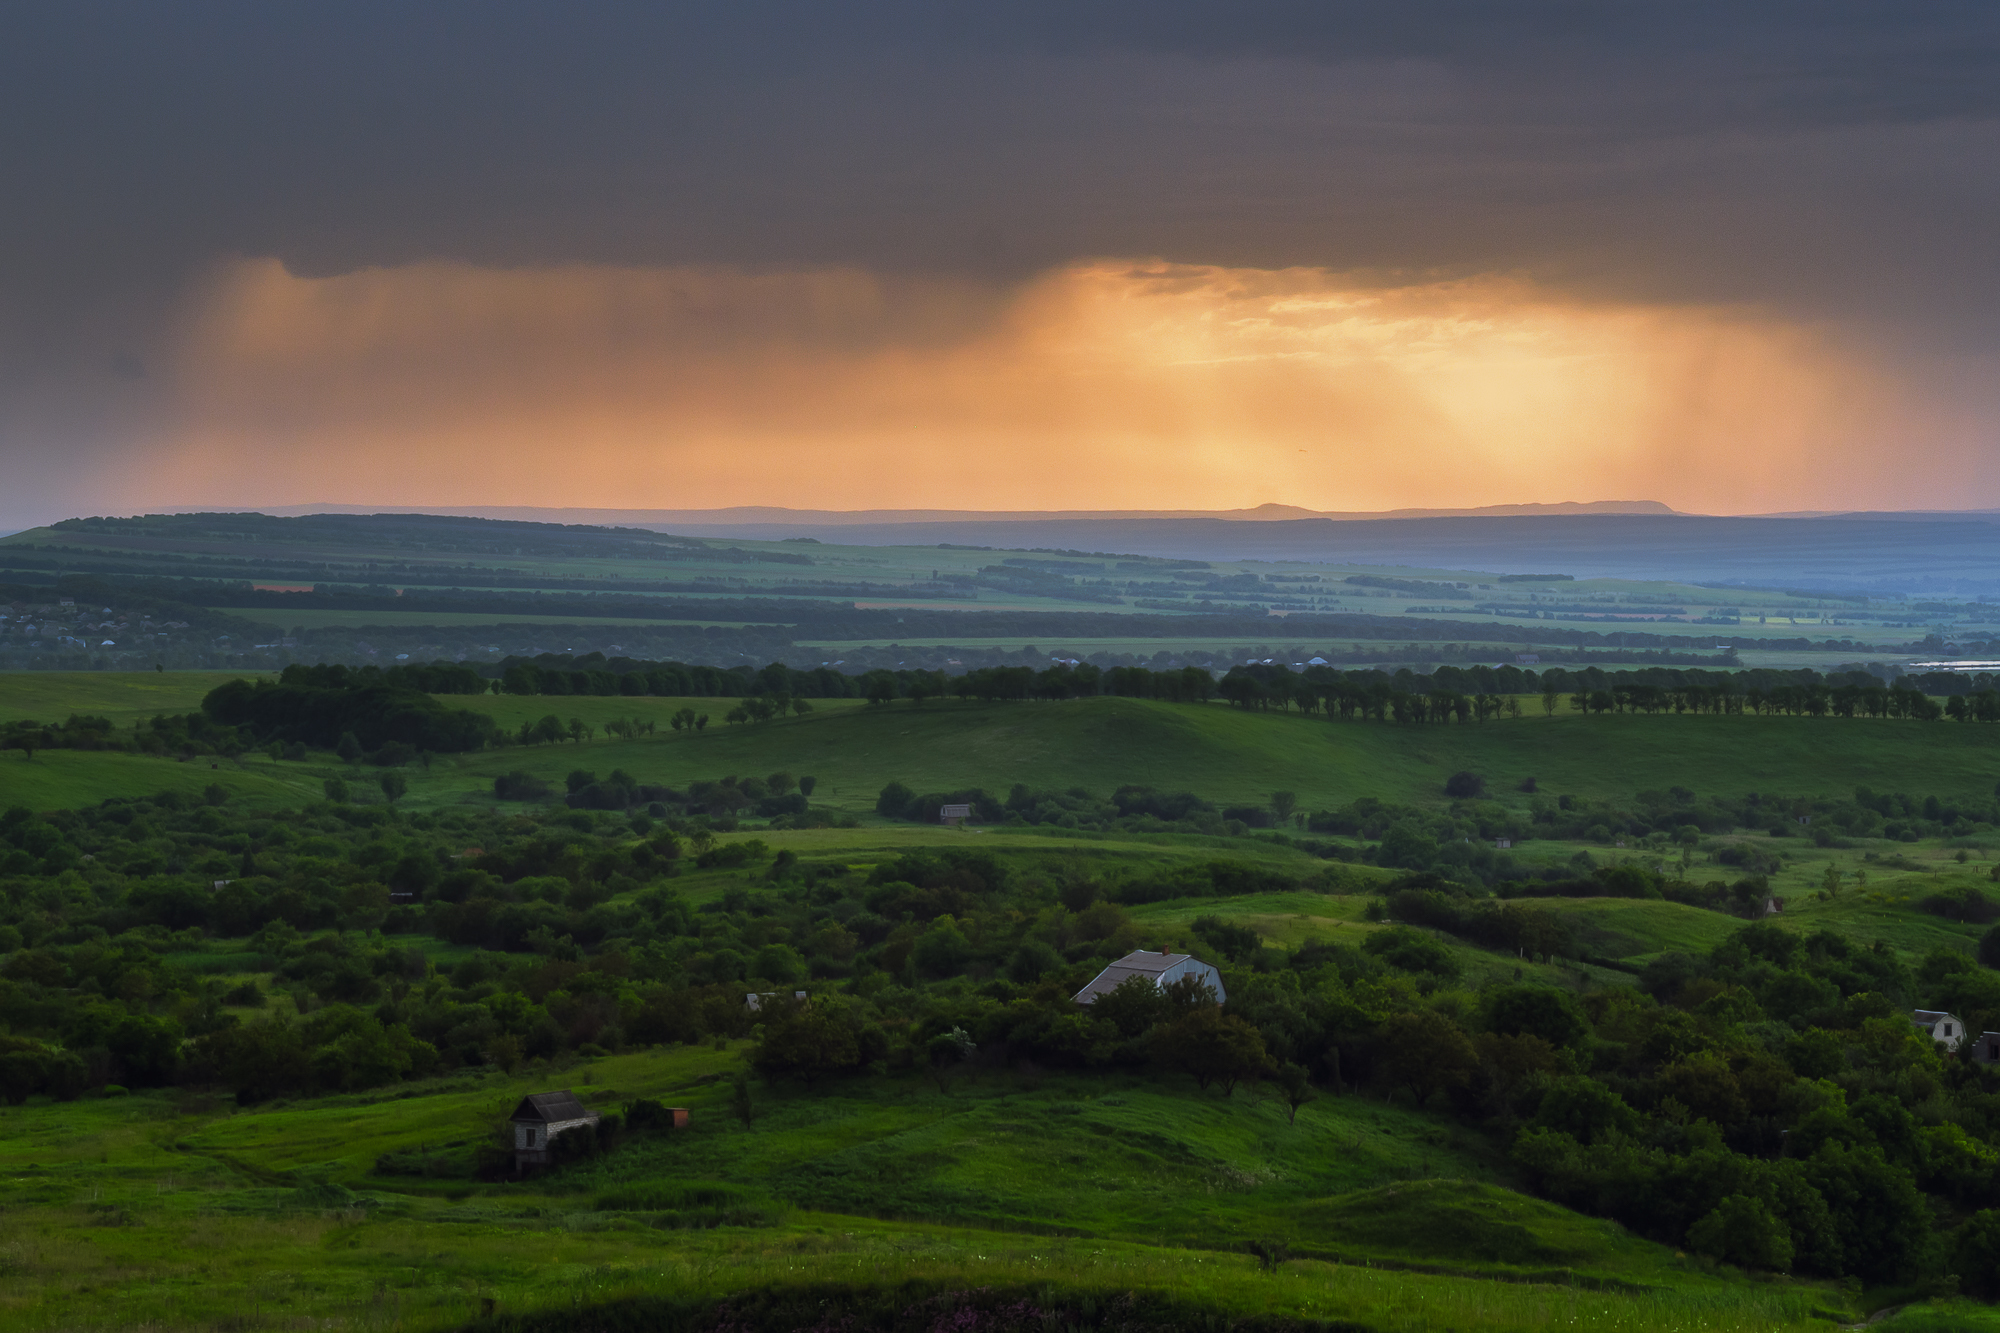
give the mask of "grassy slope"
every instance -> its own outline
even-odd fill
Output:
[[[260,808],[294,807],[321,795],[321,781],[298,765],[281,766],[259,759],[240,764],[203,760],[182,763],[170,758],[87,751],[41,751],[26,761],[19,752],[0,753],[0,809],[19,805],[38,810],[86,807],[112,797],[146,797],[166,789],[197,797],[211,784],[220,783],[243,803]]]
[[[1103,795],[1130,781],[1194,791],[1213,800],[1261,802],[1275,789],[1293,790],[1307,810],[1335,806],[1365,795],[1426,804],[1438,800],[1446,777],[1462,768],[1480,772],[1500,800],[1525,803],[1513,787],[1533,775],[1543,791],[1614,796],[1680,784],[1701,792],[1849,793],[1856,785],[1942,795],[1991,792],[2000,764],[2000,731],[1982,727],[1798,719],[1557,716],[1460,727],[1345,724],[1226,708],[1103,698],[1055,704],[830,707],[803,718],[752,726],[723,726],[721,700],[702,706],[714,720],[705,732],[597,744],[508,750],[472,757],[466,768],[485,776],[516,766],[558,777],[572,767],[623,768],[644,780],[669,782],[780,769],[819,776],[825,798],[851,806],[893,777],[923,791],[978,786],[1003,794],[1016,781],[1047,789],[1081,786]],[[524,700],[530,712],[571,716],[570,700]]]
[[[740,1052],[668,1048],[562,1069],[463,1077],[422,1088],[239,1111],[214,1101],[163,1094],[7,1110],[0,1164],[12,1187],[0,1230],[10,1281],[0,1288],[0,1320],[40,1326],[286,1326],[300,1317],[434,1329],[470,1319],[484,1296],[514,1310],[633,1292],[717,1293],[784,1282],[936,1278],[958,1285],[1017,1282],[1163,1291],[1231,1310],[1364,1319],[1381,1328],[1504,1329],[1805,1328],[1810,1309],[1838,1302],[1815,1283],[1742,1283],[1597,1222],[1511,1193],[1490,1147],[1440,1118],[1355,1098],[1323,1098],[1289,1124],[1281,1107],[1241,1092],[1232,1100],[1153,1080],[987,1072],[945,1094],[912,1079],[858,1079],[807,1095],[794,1088],[760,1089],[758,1119],[746,1130],[727,1115],[724,1082]],[[692,1129],[525,1185],[372,1177],[379,1153],[469,1144],[529,1089],[569,1085],[599,1106],[646,1094],[692,1109]],[[770,1227],[661,1232],[640,1212],[599,1211],[602,1193],[706,1179],[773,1202],[782,1214]],[[1284,1239],[1313,1257],[1263,1277],[1236,1247],[1243,1238]],[[1567,1270],[1621,1285],[1611,1292],[1475,1278]],[[304,1193],[316,1181],[358,1191]]]
[[[679,783],[698,778],[786,770],[818,776],[822,801],[864,809],[883,783],[895,777],[923,791],[979,786],[1001,793],[1017,782],[1052,788],[1082,786],[1104,794],[1129,781],[1187,789],[1218,801],[1262,801],[1276,788],[1296,791],[1305,809],[1319,808],[1370,795],[1402,801],[1436,801],[1449,774],[1467,768],[1485,775],[1496,798],[1519,804],[1518,781],[1536,776],[1543,791],[1612,795],[1680,784],[1702,792],[1846,793],[1856,786],[1945,795],[1990,792],[2000,769],[2000,730],[1980,726],[1782,718],[1531,716],[1479,726],[1401,726],[1329,722],[1292,715],[1109,698],[1034,705],[898,704],[885,709],[824,700],[806,717],[744,728],[722,723],[732,701],[481,696],[443,701],[489,713],[507,727],[551,713],[600,725],[614,717],[649,718],[662,725],[653,738],[490,751],[411,776],[415,800],[455,800],[512,767],[559,778],[573,767],[623,768],[645,781]],[[123,721],[192,707],[224,674],[43,673],[0,676],[0,719],[99,712]],[[712,723],[699,734],[671,733],[663,722],[683,705],[708,714]]]
[[[1508,779],[1533,771],[1545,790],[1614,795],[1677,783],[1700,790],[1841,791],[1858,783],[1922,793],[1988,790],[2000,737],[1981,727],[1759,718],[1532,717],[1471,727],[1394,727],[1111,698],[1050,705],[897,705],[886,709],[826,700],[809,716],[744,728],[713,721],[707,731],[494,751],[409,769],[411,808],[489,800],[491,777],[518,766],[558,782],[573,768],[625,769],[643,781],[670,783],[783,769],[820,778],[814,801],[865,813],[890,777],[930,790],[979,785],[1001,792],[1015,782],[1106,793],[1129,780],[1189,788],[1216,801],[1256,801],[1283,785],[1311,809],[1369,794],[1433,803],[1447,774],[1465,766],[1490,775],[1503,802],[1525,802]],[[375,773],[324,762],[278,763],[256,756],[218,766],[117,754],[64,751],[0,757],[0,806],[63,807],[172,788],[192,794],[217,781],[259,807],[290,805],[317,795],[323,776],[346,775],[365,788]],[[1827,926],[1921,954],[1934,946],[1965,947],[1977,931],[1908,911],[1909,900],[1960,876],[1981,877],[1986,866],[1935,862],[1944,879],[1864,864],[1859,851],[1816,850],[1799,838],[1773,843],[1792,860],[1773,882],[1791,903],[1783,924],[1800,930]],[[225,673],[48,673],[0,676],[0,716],[66,715],[65,703],[125,720],[194,705]],[[1572,915],[1591,954],[1638,961],[1664,949],[1705,949],[1737,926],[1733,918],[1659,902],[1589,900],[1543,904]],[[684,705],[719,717],[730,701],[483,696],[445,701],[482,710],[508,726],[552,712],[601,724],[615,716],[665,719]],[[810,857],[841,848],[864,860],[910,845],[959,845],[969,837],[1051,848],[1045,834],[950,833],[906,827],[793,833],[777,838]],[[1315,935],[1336,898],[1283,907],[1268,898],[1226,905],[1279,943]],[[1191,841],[1087,837],[1063,840],[1077,854],[1115,858],[1214,855]],[[1848,875],[1867,868],[1874,887],[1821,905],[1809,898],[1828,862]],[[1225,905],[1205,901],[1145,909],[1184,919]],[[1526,843],[1528,859],[1569,856],[1567,844]],[[1696,878],[1734,873],[1697,867]],[[1923,858],[1936,850],[1897,848]]]
[[[428,1095],[338,1099],[244,1112],[157,1096],[7,1111],[0,1160],[20,1202],[0,1215],[0,1248],[21,1280],[0,1296],[0,1319],[188,1324],[250,1306],[277,1314],[394,1309],[420,1327],[470,1316],[481,1292],[518,1303],[672,1285],[711,1292],[772,1281],[933,1273],[954,1281],[1059,1280],[1201,1292],[1232,1308],[1377,1318],[1383,1327],[1664,1327],[1699,1311],[1713,1328],[1785,1326],[1824,1294],[1736,1286],[1599,1224],[1504,1191],[1504,1168],[1442,1120],[1351,1098],[1325,1098],[1288,1125],[1279,1109],[1241,1092],[1233,1103],[1135,1080],[1022,1082],[996,1071],[944,1098],[922,1083],[855,1084],[809,1102],[779,1092],[748,1134],[730,1124],[716,1075],[736,1066],[736,1054],[696,1049],[608,1058],[586,1071],[460,1080]],[[1104,792],[1133,773],[1225,798],[1296,753],[1321,756],[1320,788],[1288,781],[1314,805],[1344,799],[1342,783],[1426,798],[1433,786],[1395,771],[1405,749],[1440,780],[1469,745],[1495,752],[1535,738],[1581,767],[1606,720],[1536,719],[1462,731],[1350,726],[1104,699],[1081,705],[826,711],[766,727],[500,753],[410,774],[438,800],[461,799],[505,766],[626,768],[651,781],[819,765],[823,784],[864,805],[886,775],[925,785],[1082,782]],[[804,1209],[777,1229],[663,1234],[548,1188],[494,1187],[454,1203],[434,1183],[368,1178],[378,1153],[463,1141],[529,1087],[573,1081],[603,1103],[649,1094],[695,1108],[697,1132],[577,1173],[587,1190],[652,1179],[720,1178]],[[874,860],[909,847],[969,844],[1102,859],[1110,870],[1222,850],[1205,839],[956,831],[900,825],[759,835],[808,856]],[[1152,1248],[1156,1241],[1222,1247],[1250,1238],[1283,1238],[1320,1255],[1430,1261],[1490,1273],[1561,1266],[1671,1294],[1593,1296],[1315,1262],[1291,1264],[1284,1279],[1255,1278],[1241,1257]],[[1278,942],[1363,933],[1362,899],[1297,894],[1147,905],[1134,915],[1174,931],[1206,911],[1247,922]],[[1545,905],[1585,917],[1597,951],[1619,958],[1713,943],[1741,923],[1668,903],[1596,900]],[[1830,927],[1917,951],[1970,932],[1909,911],[1903,881],[1928,891],[1929,877],[1878,874],[1875,888],[1823,904],[1795,901],[1785,927]],[[33,768],[85,787],[139,775],[138,792],[165,786],[162,775],[267,785],[246,795],[275,802],[317,787],[315,766],[254,762],[242,773],[121,755],[38,756]],[[1708,719],[1609,719],[1626,751],[1594,769],[1607,782],[1644,742],[1657,753]],[[392,1205],[369,1213],[288,1203],[284,1190],[313,1178],[349,1183]],[[535,716],[571,703],[613,715],[666,701],[501,699],[485,703]],[[1288,849],[1232,843],[1228,850],[1303,870],[1317,864]],[[1841,726],[1741,719],[1720,726],[1812,728],[1815,739],[1842,738]],[[697,902],[734,880],[716,873],[682,881]],[[1460,949],[1477,975],[1515,962]],[[1051,1227],[1088,1234],[1088,1246],[1029,1235]],[[1950,745],[1973,729],[1926,728]],[[1413,1185],[1432,1174],[1483,1182]],[[1631,786],[1701,780],[1665,774]],[[48,759],[102,766],[58,771]]]
[[[203,697],[218,685],[245,675],[240,672],[191,671],[187,672],[0,672],[0,722],[29,719],[41,722],[61,722],[72,714],[104,716],[124,727],[159,714],[175,714],[198,710]]]

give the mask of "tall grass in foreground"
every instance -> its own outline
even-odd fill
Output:
[[[825,1226],[698,1233],[465,1223],[234,1218],[209,1216],[188,1227],[106,1227],[124,1245],[96,1245],[72,1232],[59,1243],[36,1243],[15,1229],[0,1246],[7,1277],[0,1300],[0,1328],[77,1330],[210,1329],[239,1333],[312,1328],[415,1333],[489,1322],[497,1314],[518,1328],[565,1333],[672,1327],[645,1310],[687,1309],[731,1295],[807,1287],[847,1289],[861,1302],[912,1282],[937,1290],[998,1288],[1104,1300],[1130,1291],[1218,1327],[1242,1318],[1364,1327],[1386,1333],[1576,1330],[1586,1333],[1767,1333],[1828,1328],[1824,1290],[1783,1284],[1677,1287],[1637,1293],[1499,1282],[1296,1260],[1264,1273],[1253,1257],[1082,1241],[1031,1242],[999,1233],[905,1228],[834,1218],[810,1219]]]

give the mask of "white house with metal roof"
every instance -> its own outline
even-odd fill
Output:
[[[1073,997],[1074,1002],[1088,1006],[1129,978],[1138,977],[1150,979],[1156,987],[1163,988],[1186,977],[1200,977],[1219,1004],[1227,999],[1217,968],[1190,955],[1140,949],[1110,964]]]
[[[1924,1010],[1912,1010],[1912,1020],[1915,1026],[1928,1034],[1932,1040],[1946,1046],[1947,1050],[1956,1052],[1967,1033],[1966,1026],[1962,1020],[1947,1012]]]

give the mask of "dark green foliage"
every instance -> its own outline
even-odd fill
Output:
[[[1688,1229],[1688,1248],[1714,1258],[1748,1268],[1789,1271],[1795,1251],[1788,1225],[1761,1201],[1744,1195],[1729,1195],[1715,1209]]]
[[[1923,898],[1919,904],[1923,910],[1951,920],[1985,925],[2000,917],[2000,905],[1971,885],[1962,885]]]
[[[880,1029],[870,1026],[848,1007],[831,997],[802,1003],[786,995],[766,996],[758,1015],[762,1032],[751,1056],[752,1066],[767,1077],[795,1077],[809,1085],[825,1076],[849,1072],[886,1055],[887,1043]]]
[[[1218,1084],[1228,1097],[1240,1081],[1262,1077],[1273,1069],[1260,1032],[1240,1017],[1226,1014],[1211,1004],[1192,1009],[1155,1032],[1156,1053],[1166,1063],[1192,1076],[1202,1091]]]
[[[1531,985],[1510,985],[1488,991],[1483,997],[1485,1016],[1491,1030],[1502,1033],[1535,1035],[1556,1048],[1582,1046],[1589,1036],[1590,1027],[1574,997],[1570,992],[1551,987]]]
[[[1150,978],[1135,976],[1127,978],[1106,992],[1099,994],[1091,1006],[1091,1018],[1110,1024],[1120,1037],[1129,1039],[1141,1036],[1169,1017],[1170,1007],[1167,998]]]
[[[32,1095],[45,1094],[64,1101],[73,1098],[90,1085],[83,1061],[73,1053],[51,1048],[37,1041],[0,1035],[0,1099],[11,1105],[19,1105]]]
[[[1543,1090],[1532,1123],[1537,1128],[1557,1131],[1585,1145],[1608,1141],[1635,1128],[1637,1117],[1620,1096],[1596,1080],[1578,1076],[1552,1079]]]
[[[1278,1091],[1288,1110],[1290,1123],[1296,1123],[1297,1113],[1301,1107],[1317,1099],[1318,1095],[1311,1082],[1309,1070],[1298,1064],[1286,1062],[1277,1067],[1275,1079]]]
[[[1230,923],[1211,915],[1194,918],[1191,928],[1214,951],[1231,962],[1242,962],[1251,959],[1262,946],[1262,939],[1255,930]]]
[[[2000,1295],[2000,1210],[1986,1209],[1973,1215],[1960,1229],[1956,1239],[1953,1271],[1959,1274],[1968,1294],[1990,1300]]]
[[[1424,974],[1442,980],[1455,978],[1461,969],[1448,948],[1433,936],[1405,927],[1393,927],[1371,933],[1361,946],[1367,952],[1401,971]]]
[[[1467,1035],[1450,1018],[1442,1014],[1411,1012],[1390,1016],[1376,1033],[1382,1076],[1393,1085],[1408,1090],[1420,1107],[1435,1093],[1467,1085],[1478,1066],[1478,1058]]]
[[[275,740],[336,749],[347,763],[392,743],[443,754],[479,749],[496,737],[498,728],[486,715],[448,707],[398,678],[367,668],[287,666],[278,681],[233,681],[214,690],[203,701],[203,714],[217,723],[249,730],[260,742]]]

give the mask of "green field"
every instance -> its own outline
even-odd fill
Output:
[[[1416,802],[1435,801],[1449,775],[1465,768],[1484,775],[1496,800],[1526,803],[1514,787],[1532,776],[1542,792],[1617,795],[1681,784],[1699,792],[1850,793],[1856,785],[1924,793],[1988,793],[2000,777],[2000,734],[1979,727],[1756,717],[1532,716],[1471,726],[1401,727],[1127,699],[1100,698],[1048,704],[897,704],[884,708],[829,706],[803,718],[750,726],[721,725],[727,701],[689,701],[713,718],[705,732],[483,753],[431,779],[461,789],[515,767],[556,778],[574,768],[622,768],[644,781],[670,783],[779,769],[817,775],[829,802],[851,808],[867,804],[891,777],[925,792],[977,787],[1004,794],[1015,782],[1052,790],[1080,786],[1103,794],[1132,781],[1196,793],[1214,801],[1264,801],[1274,789],[1295,790],[1304,809],[1327,808],[1365,796]],[[589,717],[582,699],[501,700],[491,704],[508,720],[551,713]],[[611,716],[637,714],[639,701],[598,701]]]
[[[890,778],[924,791],[1086,788],[1102,795],[1133,781],[1223,802],[1261,802],[1278,789],[1295,791],[1303,809],[1331,808],[1367,795],[1407,802],[1434,802],[1451,773],[1468,769],[1484,776],[1493,799],[1521,806],[1520,782],[1532,776],[1543,793],[1618,796],[1677,785],[1704,793],[1848,794],[1858,785],[1923,794],[1986,794],[2000,781],[2000,734],[1987,727],[1890,721],[1739,716],[1541,715],[1538,699],[1520,717],[1479,725],[1397,726],[1108,697],[1035,704],[927,703],[869,707],[853,700],[815,701],[811,715],[742,727],[723,723],[731,699],[445,696],[443,703],[485,711],[507,728],[550,714],[599,727],[616,717],[654,721],[653,736],[498,750],[447,758],[410,774],[412,804],[453,803],[484,790],[496,775],[516,768],[557,780],[573,769],[625,770],[642,782],[669,784],[782,769],[819,778],[818,801],[861,812]],[[72,707],[129,723],[162,711],[190,711],[224,674],[21,674],[0,676],[0,718],[66,716]],[[183,765],[160,759],[69,752],[0,758],[0,800],[48,807],[71,802],[89,781],[110,782],[121,792],[152,790]],[[274,765],[253,755],[238,770],[294,785],[337,772],[323,765]],[[664,724],[682,706],[710,716],[705,731],[674,733]]]
[[[176,714],[198,710],[203,697],[217,686],[246,673],[205,671],[169,672],[13,672],[0,675],[0,723],[25,719],[58,723],[72,714],[104,716],[125,727],[160,714]]]
[[[1203,561],[1197,570],[1149,558],[926,545],[876,546],[745,540],[688,541],[581,527],[550,533],[512,531],[502,543],[435,529],[419,517],[361,523],[217,515],[60,524],[0,538],[0,573],[20,559],[22,573],[48,569],[52,551],[66,572],[151,575],[164,555],[186,573],[291,587],[418,589],[451,587],[468,577],[489,592],[548,588],[671,597],[682,602],[764,596],[814,599],[827,615],[862,607],[992,611],[1109,612],[1130,618],[1126,651],[1186,650],[1189,640],[1151,636],[1148,621],[1205,600],[1272,612],[1270,635],[1288,639],[1283,618],[1292,614],[1354,614],[1456,622],[1449,638],[1463,647],[1487,624],[1516,632],[1499,654],[1519,652],[1523,628],[1605,633],[1627,625],[1697,646],[1717,635],[1848,640],[1894,653],[1933,632],[1949,637],[1992,631],[1995,609],[1977,601],[1931,601],[1910,596],[1842,597],[1773,588],[1714,587],[1652,579],[1509,579],[1493,571],[1293,561]],[[621,622],[597,618],[337,610],[305,612],[253,606],[246,618],[293,628],[540,623],[607,626]],[[1421,660],[1428,648],[1378,640],[1362,645],[1370,660]],[[1836,664],[1779,654],[1786,664]],[[965,648],[977,641],[959,636],[945,642]]]
[[[703,1048],[604,1058],[577,1067],[463,1076],[386,1095],[340,1097],[244,1112],[206,1098],[153,1094],[11,1110],[0,1158],[12,1190],[0,1226],[9,1279],[0,1290],[0,1320],[14,1328],[446,1328],[475,1322],[485,1309],[520,1315],[625,1297],[684,1300],[817,1282],[861,1287],[909,1282],[1148,1294],[1217,1311],[1352,1321],[1380,1329],[1817,1330],[1847,1304],[1837,1288],[1809,1282],[1754,1283],[1509,1190],[1488,1146],[1435,1118],[1355,1098],[1322,1099],[1289,1124],[1282,1106],[1240,1092],[1233,1100],[1140,1081],[989,1072],[940,1092],[926,1081],[875,1080],[814,1094],[764,1087],[750,1128],[731,1119],[722,1081],[737,1055]],[[595,1105],[647,1094],[691,1109],[690,1129],[525,1186],[375,1176],[381,1153],[448,1149],[484,1135],[523,1092],[568,1085]],[[764,1225],[656,1230],[658,1204],[702,1186],[765,1213]],[[1287,1242],[1297,1256],[1269,1275],[1242,1249],[1244,1239]]]
[[[611,617],[482,614],[463,612],[411,612],[388,610],[332,610],[322,609],[276,610],[266,607],[223,608],[252,621],[283,622],[283,628],[317,629],[336,626],[363,629],[374,627],[407,628],[431,625],[459,627],[494,625],[628,626],[651,627],[698,624],[729,625],[733,622],[660,620]]]
[[[1856,1285],[1737,1271],[1527,1194],[1505,1135],[1379,1085],[1325,1091],[1291,1117],[1272,1083],[1246,1083],[1231,1096],[1143,1062],[1089,1071],[975,1060],[940,1084],[904,1063],[817,1083],[756,1078],[747,1124],[731,1104],[747,1041],[569,1049],[505,1072],[492,1063],[362,1092],[239,1105],[199,1085],[0,1107],[0,1329],[403,1330],[660,1327],[725,1296],[915,1300],[925,1291],[991,1288],[1058,1305],[1135,1293],[1203,1328],[1242,1318],[1345,1321],[1344,1330],[1826,1330],[1876,1306]],[[1368,917],[1394,871],[1328,862],[1277,839],[1032,827],[948,828],[879,819],[873,801],[891,778],[923,791],[1154,787],[1259,805],[1281,788],[1314,811],[1368,796],[1441,809],[1444,779],[1462,768],[1485,774],[1494,801],[1520,810],[1530,775],[1542,794],[1624,799],[1643,789],[1847,795],[1854,788],[1987,796],[2000,776],[2000,740],[1976,725],[1747,717],[1540,714],[1467,726],[1399,726],[1114,698],[1033,704],[815,702],[812,714],[765,724],[725,725],[731,699],[446,696],[511,728],[551,713],[599,727],[599,739],[442,757],[405,770],[411,789],[379,833],[386,868],[408,837],[454,865],[473,828],[538,827],[492,799],[493,777],[522,768],[557,784],[574,768],[668,785],[782,769],[819,778],[812,802],[854,816],[848,828],[738,830],[829,875],[778,887],[760,868],[680,868],[669,891],[690,912],[683,959],[730,913],[755,935],[771,904],[739,912],[754,895],[859,909],[874,867],[910,852],[978,848],[1004,860],[1024,896],[965,928],[1018,930],[1066,875],[1109,885],[1226,858],[1289,877],[1288,891],[1149,901],[1119,912],[1139,947],[1199,949],[1202,916],[1254,931],[1265,961],[1306,943],[1359,945],[1393,926]],[[1829,846],[1747,830],[1701,839],[1694,879],[1737,876],[1715,859],[1736,846],[1781,852],[1779,929],[1886,945],[1911,964],[1936,951],[1966,955],[1984,929],[1915,910],[1925,893],[1987,885],[2000,835]],[[55,809],[221,784],[242,827],[288,808],[323,831],[340,825],[316,798],[328,776],[368,791],[377,770],[316,753],[305,761],[174,759],[60,750],[0,754],[0,805]],[[1742,928],[1743,919],[1658,898],[1533,899],[1569,924],[1586,961],[1525,958],[1438,935],[1459,975],[1423,989],[1429,1003],[1471,1015],[1482,987],[1521,979],[1584,993],[1632,985],[1641,965],[1664,952],[1705,953]],[[521,1094],[565,1086],[606,1111],[643,1096],[690,1109],[691,1126],[521,1182],[476,1179],[467,1164]],[[124,723],[191,708],[226,675],[0,675],[0,719],[98,712]],[[253,952],[250,941],[150,926],[117,938],[225,988],[250,980],[283,1023],[304,1022],[327,1001]],[[440,972],[479,951],[420,933],[382,934],[339,926],[310,945],[419,952],[416,971],[383,975],[380,1012],[452,994]],[[2000,1327],[1991,1308],[1950,1300],[1878,1321],[1890,1333]],[[1522,863],[1660,861],[1664,852],[1549,840],[1516,844]],[[951,975],[921,993],[876,973],[907,1008],[948,1015],[983,983]],[[575,813],[576,828],[624,857],[644,825]],[[602,725],[625,717],[656,722],[652,737],[604,739]],[[442,1162],[430,1176],[384,1169],[385,1153]],[[711,717],[702,732],[672,732],[665,720],[684,706]],[[625,881],[602,910],[636,912],[644,890]],[[1830,865],[1849,887],[1829,900],[1813,894]],[[1278,1245],[1287,1257],[1266,1272],[1250,1250]],[[91,901],[72,870],[70,901]]]

